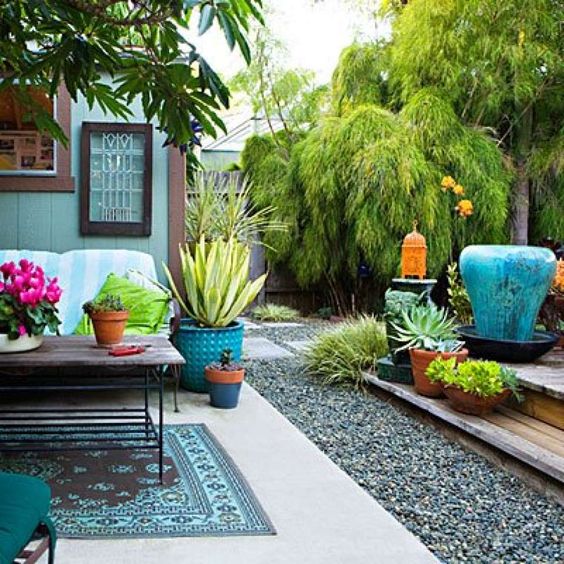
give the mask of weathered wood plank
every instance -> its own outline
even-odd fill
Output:
[[[525,364],[507,364],[516,371],[519,382],[524,388],[534,390],[564,401],[564,350],[558,350],[554,349],[533,363]]]
[[[108,354],[108,349],[96,347],[94,337],[82,336],[64,336],[62,337],[45,337],[43,345],[38,350],[16,354],[0,354],[0,370],[9,368],[13,369],[67,367],[89,366],[94,367],[152,367],[166,365],[180,365],[185,363],[183,357],[165,337],[155,336],[131,336],[124,339],[125,343],[135,343],[149,347],[143,354],[120,357],[114,357]]]
[[[488,444],[500,450],[537,469],[564,484],[564,457],[563,457],[516,434],[479,417],[458,413],[449,406],[446,400],[426,398],[417,394],[412,386],[387,382],[378,379],[374,374],[365,373],[365,379],[374,386],[383,389],[466,432],[482,440]]]
[[[560,440],[564,443],[564,430],[538,419],[533,416],[526,415],[519,411],[517,411],[513,408],[513,404],[511,404],[511,409],[502,405],[497,408],[501,413],[526,425],[538,430],[544,434]]]
[[[516,402],[511,402],[511,407],[524,414],[554,426],[560,429],[564,430],[564,400],[556,398],[545,393],[530,389],[524,390],[524,401],[520,403]]]
[[[516,419],[512,418],[501,412],[497,411],[482,417],[484,419],[525,439],[532,443],[551,451],[564,458],[564,440],[561,438],[556,438],[551,435],[538,430]]]

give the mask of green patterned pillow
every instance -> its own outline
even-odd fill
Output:
[[[144,335],[157,334],[165,320],[171,299],[168,293],[157,288],[153,289],[144,288],[126,278],[110,273],[95,299],[102,298],[110,294],[119,296],[129,312],[129,317],[126,328],[126,334],[137,335]],[[82,335],[93,335],[93,328],[89,317],[85,313],[76,328],[73,334]]]

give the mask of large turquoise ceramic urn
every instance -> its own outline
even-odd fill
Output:
[[[556,258],[551,250],[538,247],[503,245],[478,245],[465,248],[460,257],[460,272],[471,301],[477,332],[480,336],[499,340],[528,341],[532,339],[539,310],[546,296],[556,271]]]

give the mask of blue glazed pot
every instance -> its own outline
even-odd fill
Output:
[[[237,362],[241,359],[244,325],[240,322],[234,322],[230,326],[222,328],[207,328],[199,327],[193,319],[183,319],[179,329],[174,338],[174,344],[186,361],[181,373],[181,383],[182,387],[193,392],[204,393],[209,391],[209,386],[204,377],[204,370],[207,365],[219,361],[223,349],[231,349],[233,353],[233,361]]]
[[[209,386],[210,402],[213,407],[224,409],[232,409],[237,407],[242,383],[231,384],[219,383],[211,383],[210,381]]]
[[[477,331],[480,336],[492,339],[520,341],[528,341],[532,340],[539,310],[546,296],[556,271],[556,259],[554,253],[548,249],[537,247],[505,245],[478,245],[465,247],[460,257],[460,271],[472,305]]]

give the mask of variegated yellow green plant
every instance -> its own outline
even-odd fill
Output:
[[[251,303],[257,296],[265,282],[266,273],[253,281],[249,280],[250,266],[250,248],[232,238],[227,241],[217,240],[207,244],[203,237],[196,246],[191,249],[188,245],[180,248],[182,276],[186,299],[185,301],[175,284],[169,269],[163,264],[169,283],[174,295],[187,315],[204,327],[225,327],[234,321]]]

